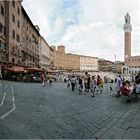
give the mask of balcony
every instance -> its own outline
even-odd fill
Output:
[[[5,40],[5,35],[2,33],[0,33],[0,38],[4,40]]]
[[[4,48],[0,47],[0,52],[4,53],[8,53],[8,51]]]

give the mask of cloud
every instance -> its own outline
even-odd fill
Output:
[[[132,34],[132,55],[138,55],[140,43],[140,17],[139,19],[140,11],[140,0],[127,0],[127,2],[124,0],[105,0],[107,1],[101,0],[60,0],[62,1],[54,0],[27,0],[22,2],[29,15],[34,24],[38,24],[41,30],[41,33],[50,45],[58,45],[62,44],[66,46],[66,52],[75,53],[99,57],[111,60],[113,61],[116,54],[118,60],[123,60],[124,50],[124,34],[123,30],[124,18],[126,12],[129,12],[131,19],[132,29],[133,27]]]

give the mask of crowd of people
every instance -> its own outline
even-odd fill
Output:
[[[134,80],[135,81],[131,81],[131,82],[127,80],[122,82],[122,83],[120,87],[120,89],[118,93],[119,93],[118,96],[121,96],[122,93],[122,95],[127,97],[127,101],[129,102],[133,101],[131,100],[134,99],[138,100],[138,96],[140,95],[140,75],[137,75]]]
[[[131,101],[134,97],[135,98],[138,100],[138,96],[140,93],[140,74],[139,74],[132,79],[134,80],[125,80],[125,78],[123,76],[119,75],[115,78],[114,76],[114,79],[108,79],[108,77],[106,76],[102,77],[101,75],[91,75],[87,72],[86,71],[84,75],[78,74],[75,75],[75,73],[67,74],[60,73],[53,75],[51,75],[43,73],[40,76],[40,78],[42,82],[42,86],[44,86],[47,84],[52,85],[53,81],[58,81],[62,82],[64,81],[69,89],[70,89],[73,93],[76,89],[80,95],[84,94],[85,95],[88,93],[90,93],[92,97],[95,97],[95,93],[100,93],[100,94],[104,93],[103,86],[104,88],[104,84],[109,83],[109,91],[110,95],[116,94],[116,97],[125,96],[127,97],[127,101]],[[0,72],[0,79],[3,79],[1,71]]]
[[[95,97],[95,93],[96,91],[98,95],[98,93],[103,93],[103,86],[104,82],[101,76],[99,75],[89,76],[91,75],[87,73],[89,72],[85,72],[85,75],[84,76],[78,75],[75,76],[74,74],[70,75],[67,76],[64,80],[64,81],[67,85],[67,89],[68,88],[72,87],[71,88],[72,93],[73,91],[78,90],[78,92],[81,96],[81,94],[85,94],[85,95],[90,92],[92,97]]]
[[[72,92],[76,90],[77,90],[80,95],[82,94],[86,94],[85,95],[90,92],[91,96],[94,97],[95,97],[95,93],[100,93],[100,94],[104,93],[103,88],[103,87],[105,83],[109,83],[109,91],[110,95],[116,95],[116,97],[125,96],[127,97],[127,101],[131,101],[135,96],[138,100],[138,94],[140,94],[140,75],[138,75],[136,76],[134,81],[126,80],[125,80],[124,76],[119,75],[115,78],[111,80],[108,81],[107,77],[106,76],[102,78],[100,75],[89,76],[91,75],[87,73],[86,71],[84,76],[76,75],[77,76],[73,75],[75,74],[69,75],[64,79],[64,81],[67,85],[67,88],[71,88],[71,90]]]

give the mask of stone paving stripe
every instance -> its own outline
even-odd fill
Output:
[[[6,94],[4,91],[3,97],[1,102],[0,107],[2,107],[6,97],[7,92]]]
[[[12,97],[13,105],[12,109],[1,116],[0,119],[4,119],[6,117],[10,114],[16,109],[15,100],[13,89],[12,83],[11,85],[11,91]]]

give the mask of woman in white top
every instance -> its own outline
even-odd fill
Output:
[[[97,81],[96,83],[95,76],[92,76],[90,84],[90,88],[92,93],[92,97],[95,97],[94,92],[95,94],[96,85]]]

